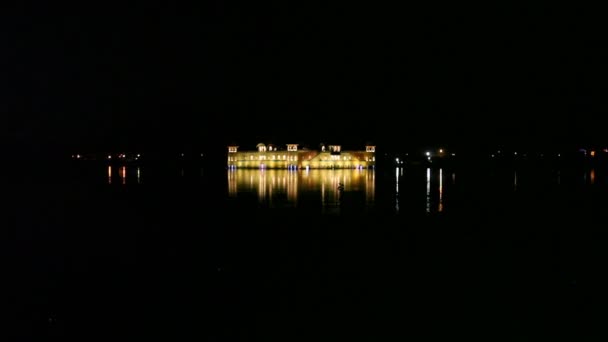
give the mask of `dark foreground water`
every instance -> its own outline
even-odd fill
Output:
[[[81,166],[53,171],[50,176],[40,169],[4,180],[6,220],[2,233],[3,306],[6,341],[89,340],[307,341],[478,340],[534,341],[558,338],[581,341],[606,340],[608,315],[607,241],[608,170],[497,169],[484,167],[454,170],[414,168],[367,171],[274,171],[209,169],[151,166],[138,167]]]

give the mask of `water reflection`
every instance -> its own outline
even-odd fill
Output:
[[[141,168],[139,166],[135,167],[120,166],[117,171],[119,180],[120,180],[120,184],[125,185],[127,184],[127,178],[131,179],[128,183],[132,183],[134,178],[136,184],[141,184],[142,180],[141,172]],[[107,168],[107,183],[111,185],[115,178],[114,169],[110,164]]]
[[[442,212],[443,210],[443,171],[441,168],[439,171],[439,197],[438,212]]]
[[[275,207],[322,208],[325,213],[336,213],[371,208],[377,211],[386,211],[402,215],[411,213],[444,214],[459,209],[459,198],[466,198],[469,193],[484,193],[484,202],[491,202],[493,198],[507,198],[517,193],[525,195],[533,188],[549,186],[556,191],[565,191],[573,187],[608,187],[607,171],[599,168],[542,170],[526,168],[488,172],[484,177],[475,177],[477,171],[459,171],[459,187],[455,186],[456,172],[452,169],[426,167],[420,168],[396,168],[386,172],[382,170],[307,170],[235,169],[227,171],[227,194],[243,203],[248,200],[255,206]],[[115,165],[104,165],[102,170],[96,168],[93,173],[96,180],[114,186],[138,186],[146,176],[145,182],[152,185],[167,181],[196,181],[199,169],[150,169],[136,165]],[[222,196],[226,196],[226,189],[223,184],[216,188],[217,182],[201,170],[200,177],[212,179],[209,186],[220,191]],[[181,180],[182,171],[187,177]],[[376,171],[379,177],[376,183]],[[488,184],[496,185],[488,188]]]
[[[122,166],[120,172],[121,183],[124,185],[125,183],[126,185],[126,166]]]
[[[396,193],[395,200],[395,211],[398,212],[399,212],[399,181],[400,175],[404,174],[403,173],[403,170],[399,168],[396,168],[396,184],[395,195]],[[400,172],[401,170],[401,174]]]
[[[444,212],[444,174],[442,168],[436,169],[426,168],[426,184],[425,209],[426,213],[432,213],[436,207],[436,212]],[[451,175],[452,181],[453,185],[455,181],[455,173],[452,173]]]
[[[299,171],[295,170],[251,169],[232,169],[227,171],[228,187],[228,195],[233,198],[253,193],[257,195],[257,199],[260,204],[272,207],[283,206],[300,206],[300,202],[311,203],[320,203],[323,208],[333,207],[338,208],[348,201],[351,204],[369,206],[374,203],[375,189],[375,176],[373,170],[305,170]]]
[[[426,212],[429,213],[431,212],[431,168],[427,168],[426,173]]]

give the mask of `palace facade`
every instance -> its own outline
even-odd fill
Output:
[[[227,164],[229,168],[258,168],[281,169],[328,169],[337,168],[341,169],[348,168],[373,168],[375,165],[375,146],[371,145],[366,145],[365,150],[343,151],[340,145],[321,145],[321,150],[299,149],[297,144],[286,144],[286,148],[279,148],[272,144],[265,144],[261,143],[256,146],[256,150],[243,151],[239,151],[239,146],[232,145],[228,147],[228,156]]]

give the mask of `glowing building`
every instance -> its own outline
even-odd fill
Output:
[[[232,145],[228,147],[227,167],[232,168],[257,168],[280,169],[339,169],[372,168],[375,166],[375,146],[368,144],[364,150],[348,151],[342,150],[340,145],[321,145],[320,150],[299,149],[297,144],[287,144],[285,149],[279,149],[274,145],[261,143],[256,146],[257,150],[243,151],[239,151],[239,146]]]

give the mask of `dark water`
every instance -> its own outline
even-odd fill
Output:
[[[4,180],[8,223],[3,230],[2,247],[6,330],[7,341],[46,340],[168,339],[213,341],[414,340],[459,339],[525,341],[562,337],[579,340],[605,340],[608,309],[606,206],[608,202],[608,170],[530,168],[517,170],[492,168],[357,170],[314,171],[202,169],[145,165],[138,167],[81,166],[56,170],[28,170],[27,175]]]

